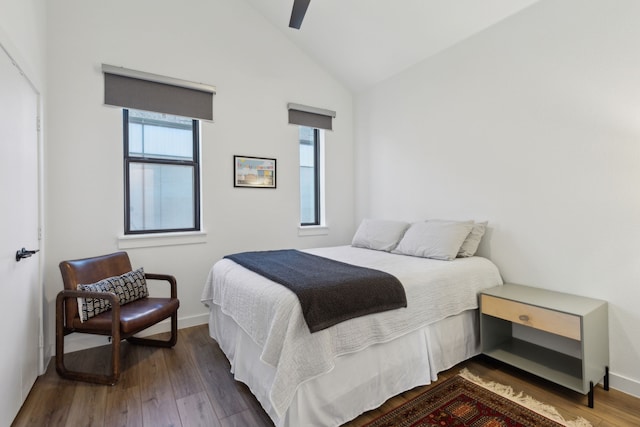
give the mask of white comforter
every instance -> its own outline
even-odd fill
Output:
[[[336,356],[357,351],[373,344],[389,341],[416,329],[470,309],[477,308],[478,292],[486,288],[503,284],[498,269],[491,261],[480,257],[462,258],[451,261],[443,261],[412,257],[347,246],[304,250],[310,253],[361,266],[379,269],[397,277],[406,289],[408,307],[352,319],[315,333],[311,334],[304,320],[299,302],[293,292],[227,259],[220,260],[211,268],[201,299],[206,305],[216,304],[240,326],[263,349],[261,360],[277,369],[269,398],[275,410],[281,416],[290,404],[296,389],[303,381],[332,370]]]

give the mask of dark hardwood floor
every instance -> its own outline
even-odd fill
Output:
[[[56,373],[53,360],[49,365],[47,372],[39,378],[14,422],[13,426],[139,426],[143,427],[172,426],[210,426],[231,427],[272,426],[271,421],[245,385],[233,380],[228,362],[215,341],[209,337],[207,325],[179,330],[178,344],[172,349],[135,346],[123,342],[121,352],[123,361],[121,380],[114,386],[102,386],[61,379]],[[595,409],[586,407],[586,397],[496,362],[478,356],[440,374],[441,379],[455,375],[464,367],[484,379],[511,385],[517,391],[521,391],[541,401],[554,405],[567,420],[581,415],[595,426],[640,426],[640,400],[612,389],[608,392],[597,386],[595,393]],[[108,352],[101,347],[68,354],[68,365],[84,369],[108,369]],[[364,414],[344,426],[350,427],[360,426],[418,394],[430,386],[424,386],[408,391],[391,399],[379,408]]]

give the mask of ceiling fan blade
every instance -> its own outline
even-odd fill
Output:
[[[291,28],[300,29],[303,20],[310,2],[310,0],[294,0],[289,26]]]

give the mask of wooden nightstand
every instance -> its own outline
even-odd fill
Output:
[[[483,291],[480,296],[480,320],[482,353],[573,390],[588,395],[588,406],[593,408],[593,385],[603,379],[605,391],[609,389],[609,374],[608,307],[605,301],[520,285],[506,284]]]

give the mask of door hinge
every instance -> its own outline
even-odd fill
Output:
[[[37,239],[40,240],[42,240],[42,228],[40,227],[38,227],[37,235]]]
[[[41,129],[41,121],[40,116],[37,116],[36,119],[36,130],[39,132]]]

